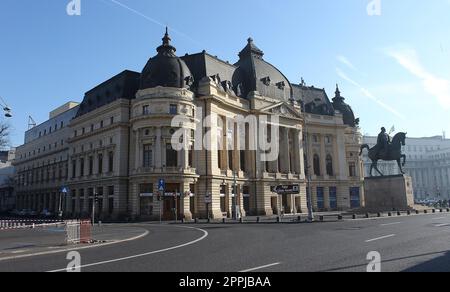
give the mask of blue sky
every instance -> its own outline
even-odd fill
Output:
[[[192,0],[81,0],[81,16],[67,16],[66,7],[70,0],[1,0],[0,5],[0,94],[14,111],[14,117],[9,121],[12,127],[12,145],[16,146],[22,144],[29,114],[39,123],[47,119],[49,111],[70,100],[81,101],[85,92],[125,69],[141,71],[149,57],[155,56],[155,48],[160,44],[164,25],[171,27],[171,35],[179,55],[198,52],[204,49],[210,53],[230,62],[237,61],[237,53],[245,46],[247,37],[252,36],[257,44],[265,53],[265,59],[275,65],[294,83],[299,83],[302,76],[308,85],[326,88],[330,98],[334,96],[335,84],[339,83],[343,94],[361,121],[362,132],[376,135],[381,125],[389,128],[394,124],[397,131],[407,131],[409,136],[441,135],[443,130],[450,134],[450,0],[421,1],[417,0],[381,0],[381,16],[368,16],[367,6],[373,0],[230,0],[224,1]]]

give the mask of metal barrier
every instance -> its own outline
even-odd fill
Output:
[[[11,230],[18,229],[35,228],[39,227],[56,226],[64,223],[63,221],[57,220],[28,220],[8,219],[4,219],[6,220],[1,219],[0,222],[0,230]]]
[[[90,220],[78,220],[74,221],[66,221],[65,223],[66,237],[66,244],[73,244],[88,243],[92,242],[92,236],[91,229],[92,225]]]

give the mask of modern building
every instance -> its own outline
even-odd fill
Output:
[[[60,200],[64,199],[61,193],[62,188],[67,185],[68,173],[69,145],[68,141],[71,133],[69,126],[70,121],[74,118],[78,111],[78,107],[77,103],[70,102],[51,112],[48,120],[41,124],[32,128],[25,133],[25,144],[16,148],[16,157],[14,164],[16,171],[16,190],[17,209],[26,209],[40,211],[46,210],[50,212],[55,212],[59,210],[61,205]]]
[[[157,55],[150,59],[141,73],[124,71],[87,92],[79,105],[57,113],[66,117],[64,130],[58,137],[64,139],[60,162],[67,176],[56,176],[54,184],[47,186],[47,176],[36,185],[36,176],[42,167],[45,173],[53,157],[41,149],[51,140],[45,135],[35,140],[25,138],[25,145],[18,148],[20,200],[27,208],[54,206],[60,186],[66,185],[71,191],[63,201],[66,213],[76,216],[87,216],[94,207],[101,218],[161,219],[213,217],[221,218],[251,215],[293,214],[307,212],[307,180],[311,178],[312,201],[315,210],[343,210],[364,205],[362,162],[358,155],[362,139],[354,114],[337,88],[335,98],[331,102],[325,91],[305,84],[293,84],[276,68],[264,60],[264,54],[250,38],[234,65],[204,52],[178,57],[167,32],[157,50]],[[271,187],[278,185],[299,186],[298,194],[277,195]],[[42,126],[32,129],[33,133],[41,132],[54,123],[52,119]],[[259,147],[262,140],[273,148]],[[159,196],[162,185],[165,190],[165,195]]]
[[[14,184],[15,170],[12,165],[15,155],[15,149],[12,149],[8,151],[0,151],[0,213],[6,212],[14,210],[16,205],[14,193]]]
[[[415,196],[416,199],[436,198],[437,199],[450,199],[450,139],[446,139],[444,135],[425,138],[407,138],[406,145],[402,150],[407,158],[404,171],[412,177]],[[379,169],[386,175],[395,175],[400,173],[396,162],[383,162],[379,161]],[[368,157],[367,151],[365,151],[363,157],[365,168],[365,173],[369,175],[371,162]],[[377,137],[369,136],[364,136],[364,143],[372,147],[377,143]]]

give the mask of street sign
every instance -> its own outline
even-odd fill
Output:
[[[160,179],[158,183],[158,190],[162,192],[165,190],[165,181],[164,179]]]
[[[207,204],[211,204],[212,202],[212,198],[211,194],[206,194],[205,197],[205,203]]]
[[[271,187],[271,191],[280,195],[289,194],[300,194],[300,189],[299,185],[279,185],[277,186],[273,186]]]
[[[67,194],[69,192],[67,188],[68,187],[62,187],[61,189],[61,193]]]

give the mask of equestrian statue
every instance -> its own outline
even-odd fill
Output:
[[[378,160],[391,161],[397,161],[399,169],[402,175],[406,173],[402,170],[406,163],[406,155],[402,154],[402,146],[406,146],[406,137],[407,133],[399,133],[395,135],[391,142],[390,137],[383,126],[379,135],[378,134],[377,144],[372,148],[369,147],[369,145],[365,144],[361,146],[360,157],[366,148],[369,152],[369,158],[373,161],[370,170],[370,175],[373,176],[373,172],[374,168],[381,176],[385,176],[378,168]],[[401,161],[403,158],[403,162]]]

